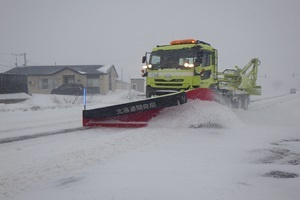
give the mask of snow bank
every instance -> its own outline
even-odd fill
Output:
[[[251,103],[248,111],[228,108],[215,102],[199,101],[191,101],[180,106],[167,108],[149,122],[149,127],[136,129],[96,128],[83,130],[0,145],[1,170],[0,175],[0,200],[59,199],[122,199],[126,200],[145,199],[222,199],[226,200],[239,199],[270,199],[274,200],[289,199],[298,200],[300,179],[294,175],[300,175],[299,160],[299,147],[300,95],[295,95],[286,95],[276,98],[269,98]],[[57,104],[51,101],[50,95],[38,95],[25,102],[4,106],[10,109],[17,105],[25,109],[31,105],[39,105],[42,110],[30,110],[23,112],[0,112],[0,137],[3,138],[71,129],[81,126],[81,105],[71,105],[64,109]],[[91,97],[88,108],[104,106],[134,100],[139,95],[126,91],[118,91]],[[49,104],[62,109],[45,110]],[[224,127],[217,129],[208,129],[207,127]],[[296,178],[286,177],[291,175]],[[193,129],[203,127],[203,129]]]
[[[0,94],[0,100],[5,99],[27,99],[31,97],[27,94],[25,93],[13,93],[11,94]]]
[[[18,94],[0,95],[0,101],[1,98],[6,99],[14,99],[24,97],[25,101],[19,103],[11,104],[0,104],[0,112],[23,111],[48,110],[51,109],[61,109],[81,106],[83,108],[84,101],[83,100],[83,96],[58,95],[48,94],[34,94],[31,96],[24,94]],[[92,95],[87,95],[86,102],[87,100],[87,109],[109,106],[110,105],[120,104],[126,102],[140,99],[141,93],[131,90],[130,91],[126,90],[116,90],[115,92],[111,91],[106,95],[98,95],[100,94]]]
[[[34,94],[33,94],[31,97],[26,100],[19,103],[9,104],[0,104],[0,112],[5,112],[26,111],[30,111],[43,110],[56,109],[69,108],[75,106],[77,106],[83,103],[82,97],[69,96],[59,95]]]
[[[174,128],[199,128],[203,127],[210,128],[234,128],[240,126],[242,123],[231,109],[216,102],[194,100],[180,106],[167,108],[162,111],[159,116],[153,119],[149,123],[149,127]]]

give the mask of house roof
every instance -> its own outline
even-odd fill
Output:
[[[112,69],[116,71],[114,65],[56,65],[52,66],[46,65],[48,66],[34,66],[20,67],[16,67],[12,69],[5,72],[7,74],[12,74],[33,75],[52,75],[64,70],[67,69],[74,71],[80,74],[107,74]]]

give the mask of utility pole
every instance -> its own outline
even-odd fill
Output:
[[[122,89],[125,89],[124,84],[123,80],[124,82],[123,77],[123,67],[121,67],[121,79],[122,85]]]
[[[23,66],[26,67],[27,66],[26,53],[23,53],[24,58],[24,62]]]
[[[293,73],[292,76],[293,77],[300,75],[300,74]]]
[[[16,57],[16,59],[15,66],[18,67],[18,55],[20,54],[12,54],[14,53],[10,54]]]
[[[295,77],[297,76],[300,76],[300,73],[294,73],[293,71],[292,77],[295,78],[294,81],[295,87],[298,87],[298,89],[300,89],[300,85],[299,78]],[[297,85],[298,86],[296,86],[296,85]]]
[[[18,56],[23,56],[24,58],[24,62],[23,66],[26,66],[27,64],[26,53],[16,54],[12,53],[10,54],[16,57],[16,59],[15,66],[18,67]]]

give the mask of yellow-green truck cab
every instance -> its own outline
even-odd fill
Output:
[[[142,76],[146,78],[146,97],[168,93],[176,91],[185,90],[196,88],[209,88],[214,89],[217,85],[218,68],[217,61],[217,50],[207,43],[198,40],[190,39],[184,40],[176,40],[171,42],[170,45],[164,45],[155,47],[151,53],[147,53],[143,58],[143,63],[145,63]],[[148,62],[147,59],[147,54],[148,56]]]

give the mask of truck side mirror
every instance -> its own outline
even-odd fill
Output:
[[[145,63],[147,58],[148,57],[144,56],[142,58],[142,63]]]

